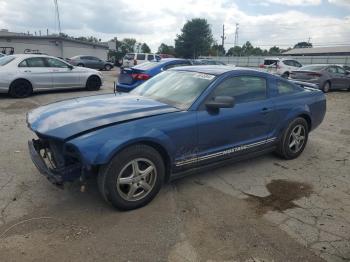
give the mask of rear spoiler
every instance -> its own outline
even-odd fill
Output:
[[[315,84],[307,82],[292,80],[289,79],[289,81],[293,83],[302,87],[308,87],[316,89],[320,89],[319,85],[317,84]]]

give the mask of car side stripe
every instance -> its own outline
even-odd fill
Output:
[[[202,161],[220,156],[231,154],[235,152],[237,152],[255,147],[273,142],[278,138],[274,137],[269,139],[257,142],[251,144],[243,145],[227,149],[226,149],[222,151],[207,155],[199,157],[195,157],[190,159],[182,160],[175,163],[176,166],[181,166],[191,164],[197,162]]]

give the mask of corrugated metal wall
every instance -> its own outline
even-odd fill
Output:
[[[350,56],[294,56],[292,57],[281,57],[284,58],[289,58],[294,59],[298,61],[303,65],[312,64],[329,64],[350,65]],[[208,58],[218,60],[228,64],[245,67],[257,67],[261,64],[263,64],[264,59],[269,57],[265,56],[244,56],[240,57],[234,56],[227,56],[223,57],[200,57],[203,58]],[[270,57],[276,57],[275,55]]]

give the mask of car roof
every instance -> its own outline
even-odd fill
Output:
[[[263,72],[259,70],[248,68],[235,67],[223,65],[199,65],[197,66],[188,66],[172,68],[171,70],[182,71],[196,72],[201,73],[214,75],[218,76],[230,71],[247,71],[256,72],[264,74],[269,74]]]

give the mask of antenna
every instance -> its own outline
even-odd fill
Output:
[[[239,23],[236,23],[235,37],[234,42],[234,46],[238,46],[238,42],[239,30]]]
[[[60,18],[58,4],[58,0],[54,0],[55,9],[55,13],[57,22],[59,35],[61,35],[61,27]]]

